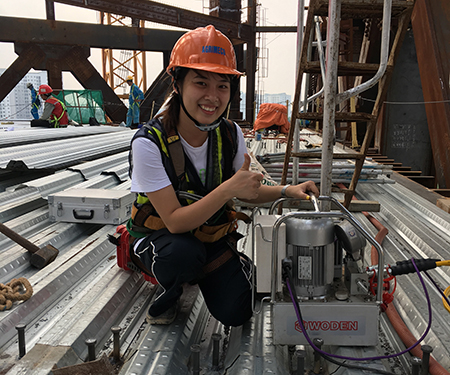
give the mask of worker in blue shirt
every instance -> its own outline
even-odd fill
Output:
[[[39,119],[38,109],[39,109],[41,102],[40,104],[40,100],[36,90],[33,86],[32,83],[27,83],[27,88],[30,90],[31,94],[31,113],[34,119]]]
[[[129,105],[126,122],[126,126],[132,128],[137,128],[139,124],[140,107],[141,103],[144,98],[143,92],[139,88],[136,84],[133,83],[133,76],[128,76],[126,81],[130,88],[129,101]]]

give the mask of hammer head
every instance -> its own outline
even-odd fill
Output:
[[[39,269],[43,268],[54,260],[57,256],[59,252],[59,250],[52,246],[53,245],[48,244],[37,251],[31,255],[31,257],[30,261],[31,265]]]

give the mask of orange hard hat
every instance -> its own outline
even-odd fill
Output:
[[[221,74],[227,74],[240,76],[242,73],[237,70],[236,58],[233,46],[230,40],[224,34],[217,30],[211,25],[204,27],[200,27],[186,33],[177,41],[172,51],[167,72],[172,75],[175,67],[182,67],[201,70]]]
[[[38,91],[39,95],[45,94],[49,94],[53,92],[52,88],[49,85],[43,84],[41,86],[40,84]]]

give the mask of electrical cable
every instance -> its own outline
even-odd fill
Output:
[[[442,261],[437,261],[436,264],[437,267],[446,266],[450,266],[450,260],[444,260]]]
[[[343,363],[336,368],[336,370],[335,370],[331,373],[328,375],[332,375],[336,373],[341,367],[345,365],[345,360]]]
[[[441,289],[437,284],[435,280],[429,275],[427,271],[423,271],[428,278],[435,287],[436,289],[442,296],[443,303],[445,308],[450,312],[450,302],[448,298],[448,294],[450,293],[450,286],[446,288],[444,292]]]
[[[394,102],[384,101],[383,104],[400,105],[412,105],[431,104],[439,104],[446,103],[450,102],[450,100],[441,100],[443,101],[439,101],[415,102]],[[358,98],[364,101],[373,102],[375,102],[375,100],[367,98],[365,98],[359,95],[357,95]]]
[[[403,343],[407,347],[413,344],[417,341],[416,337],[412,334],[410,330],[406,325],[393,304],[388,304],[385,314]],[[380,222],[368,213],[363,211],[363,213],[375,227],[378,231],[375,240],[381,244],[384,238],[388,233],[387,228],[383,226]],[[450,375],[450,373],[432,357],[430,357],[429,371],[431,375]],[[423,354],[420,344],[411,350],[410,354],[418,358],[422,358]],[[374,246],[372,246],[371,253],[371,264],[374,266],[378,264],[378,255]],[[342,184],[341,188],[346,188]],[[352,199],[356,199],[355,195]],[[450,292],[450,286],[449,289],[449,294]]]
[[[450,286],[446,288],[444,292],[443,291],[444,296],[448,297],[450,294]],[[450,313],[450,303],[448,303],[448,299],[447,298],[444,304],[444,306]]]
[[[23,111],[28,108],[29,108],[29,104],[27,104],[27,105],[18,111],[4,118],[0,119],[0,121],[7,120],[19,113]]]
[[[288,277],[286,277],[286,282],[294,307],[296,311],[297,317],[301,327],[302,332],[309,343],[313,348],[316,351],[326,360],[341,367],[344,367],[352,369],[356,369],[390,375],[395,375],[394,373],[365,366],[361,366],[345,363],[347,358],[330,354],[323,351],[315,346],[309,337],[304,326],[302,317],[295,290],[291,283],[291,279],[290,270],[286,270]],[[344,362],[340,362],[330,357],[345,358]],[[365,360],[362,358],[360,359],[348,358],[348,360]]]
[[[408,352],[418,345],[423,340],[430,330],[432,321],[432,314],[431,303],[427,288],[421,275],[413,259],[410,259],[415,269],[424,290],[427,302],[428,308],[429,319],[427,327],[425,331],[419,339],[412,345],[408,348],[398,353],[386,356],[382,356],[358,358],[349,357],[336,355],[325,352],[315,346],[308,335],[304,326],[295,290],[291,285],[291,277],[289,267],[289,265],[283,264],[283,270],[289,275],[286,278],[286,283],[296,312],[297,318],[302,329],[302,331],[309,344],[321,355],[336,358],[347,360],[361,361],[372,360],[377,360],[393,358]],[[347,367],[348,365],[339,362],[340,365]],[[393,374],[388,372],[378,372],[380,373]],[[374,369],[374,371],[382,371]],[[365,369],[369,371],[369,368]]]

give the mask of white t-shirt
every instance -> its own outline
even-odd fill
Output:
[[[159,148],[154,142],[144,137],[139,137],[133,141],[132,150],[133,169],[132,174],[131,192],[137,193],[140,192],[154,192],[162,189],[172,184],[171,183],[163,165]],[[181,141],[185,152],[196,169],[203,183],[205,182],[205,173],[207,161],[207,151],[209,138],[199,147],[194,147],[190,145],[180,136]],[[237,151],[233,161],[234,172],[238,170],[242,167],[244,160],[244,155],[247,151],[243,134],[239,126],[235,124],[237,131]],[[137,159],[140,162],[136,163]]]

